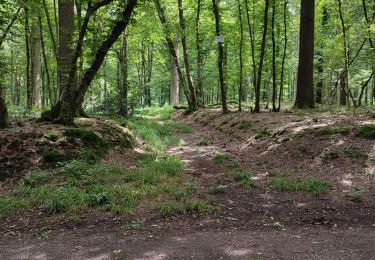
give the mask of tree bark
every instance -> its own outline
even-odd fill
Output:
[[[121,77],[119,89],[119,114],[124,117],[128,117],[128,30],[127,27],[124,31],[123,36],[123,43],[122,48],[120,54],[120,77]]]
[[[9,119],[8,112],[4,97],[3,96],[3,87],[0,81],[0,129],[1,129],[9,127]]]
[[[176,66],[177,71],[182,88],[183,91],[188,103],[189,108],[192,107],[192,102],[190,97],[186,86],[186,82],[181,69],[178,58],[178,54],[177,54],[172,40],[170,36],[169,37],[170,33],[167,29],[167,23],[164,11],[160,3],[160,0],[153,0],[158,13],[158,15],[164,30],[168,50]]]
[[[31,14],[32,15],[31,36],[31,55],[32,53],[31,60],[32,82],[33,96],[33,100],[32,102],[34,107],[40,108],[42,104],[41,93],[42,92],[41,85],[41,39],[39,21],[38,16],[39,18],[39,12],[38,7],[33,7]]]
[[[268,18],[269,0],[265,0],[264,19],[263,29],[263,33],[261,47],[260,60],[258,70],[257,80],[255,88],[255,105],[254,112],[259,113],[260,111],[260,92],[262,76],[262,72],[264,60],[266,45],[266,40],[268,25]]]
[[[276,2],[277,1],[273,0],[272,7],[272,14],[271,25],[272,31],[271,29],[272,41],[272,82],[273,80],[272,89],[272,111],[274,112],[278,112],[278,110],[276,106],[277,92],[277,83],[276,60],[276,47],[275,30],[275,26],[276,6]]]
[[[175,105],[179,104],[179,78],[178,74],[177,67],[172,56],[171,57],[171,77],[170,96],[170,103],[171,105]],[[174,42],[173,42],[176,54],[177,52],[178,54],[178,38],[176,35]]]
[[[284,41],[283,52],[281,68],[280,87],[279,92],[278,109],[276,110],[280,111],[281,109],[281,101],[284,94],[284,75],[286,55],[288,41],[287,30],[287,14],[288,10],[287,6],[288,0],[284,0],[284,12],[283,16],[284,30]],[[289,82],[288,84],[288,89],[289,87]],[[289,96],[289,92],[288,90],[288,94]]]
[[[243,83],[243,31],[242,12],[241,4],[240,0],[237,0],[238,10],[239,15],[240,33],[240,39],[239,58],[240,67],[239,76],[239,83],[238,100],[239,104],[238,109],[240,111],[242,111],[242,103],[244,94]]]
[[[219,82],[221,98],[222,111],[224,114],[229,113],[229,110],[227,106],[226,88],[226,84],[224,76],[224,49],[223,42],[218,42],[218,62],[219,78]],[[216,36],[221,36],[220,29],[220,18],[219,5],[218,1],[221,1],[219,0],[212,0],[214,16],[215,16],[216,34]]]
[[[197,90],[196,88],[198,106],[200,106],[204,107],[205,103],[204,97],[203,82],[203,74],[202,76],[203,70],[203,56],[201,46],[200,25],[200,21],[201,9],[202,5],[201,0],[197,0],[197,4],[196,21],[196,42],[197,60],[196,58],[197,66]]]
[[[186,27],[183,10],[183,4],[182,0],[178,0],[179,16],[179,21],[181,33],[181,38],[183,53],[184,62],[185,66],[186,76],[189,88],[191,104],[190,110],[193,111],[197,110],[197,106],[196,95],[195,89],[191,73],[191,69],[190,65],[188,49],[187,44]]]
[[[300,34],[299,41],[300,39],[299,59],[297,85],[297,91],[296,96],[295,107],[300,109],[307,108],[314,108],[314,97],[313,74],[314,43],[314,22],[315,4],[315,0],[301,0],[301,7],[300,30]]]

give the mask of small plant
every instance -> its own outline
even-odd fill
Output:
[[[42,227],[39,231],[37,236],[38,238],[39,239],[47,238],[48,236],[51,232],[51,231],[50,227],[46,226]]]
[[[103,191],[99,192],[91,191],[93,192],[89,192],[89,196],[88,198],[89,202],[88,203],[90,207],[92,207],[104,205],[110,203],[110,198],[108,193]]]
[[[256,132],[255,139],[260,139],[264,137],[267,137],[272,135],[272,132],[266,128],[259,130]]]
[[[244,121],[242,121],[239,126],[239,129],[244,130],[246,130],[252,127],[253,123],[253,122],[246,120]]]
[[[364,189],[361,187],[354,187],[350,192],[349,196],[352,201],[358,202],[362,201],[362,200],[364,193]]]
[[[63,155],[58,151],[57,150],[52,148],[48,148],[42,152],[42,155],[44,162],[49,163],[55,163],[63,161],[64,159]]]
[[[193,130],[191,126],[178,122],[172,121],[174,120],[170,120],[167,122],[167,126],[168,126],[176,131],[183,133],[191,133]]]
[[[256,187],[256,185],[255,181],[251,178],[251,174],[245,171],[236,171],[234,175],[234,179],[235,181],[240,183],[242,186],[249,187]]]
[[[212,194],[222,194],[226,193],[226,186],[220,185],[215,187],[214,187],[209,190],[209,193]]]
[[[197,200],[190,201],[186,206],[186,210],[191,213],[196,214],[199,216],[203,216],[214,213],[218,209],[217,206],[213,205],[213,203],[197,199]]]
[[[346,154],[349,159],[353,161],[357,160],[361,160],[365,163],[367,160],[368,162],[368,156],[367,154],[363,154],[358,148],[354,147],[350,147],[346,150]]]
[[[220,152],[215,150],[213,153],[214,161],[216,164],[220,164],[224,162],[230,158],[226,155]]]
[[[203,138],[201,138],[197,141],[197,145],[202,146],[206,146],[210,145],[210,143],[207,139]]]
[[[168,203],[161,203],[157,205],[156,206],[156,210],[160,213],[162,217],[170,217],[183,214],[186,212],[184,205],[181,203],[174,202],[170,202]]]
[[[13,216],[20,212],[23,209],[27,206],[27,202],[25,200],[21,200],[16,198],[0,198],[0,218],[4,217]]]
[[[357,137],[367,139],[375,139],[375,124],[366,124],[361,126],[356,130],[355,135]]]
[[[59,138],[59,134],[53,131],[50,131],[46,133],[43,137],[48,140],[54,142],[56,142]]]
[[[349,127],[335,127],[333,128],[324,128],[317,131],[317,135],[323,136],[324,135],[335,135],[339,134],[343,135],[347,135],[351,132],[351,128]]]
[[[89,129],[73,128],[69,129],[68,128],[65,132],[65,135],[69,138],[74,139],[78,138],[87,143],[92,144],[98,144],[102,142],[102,139],[93,131]]]
[[[35,188],[43,185],[47,183],[48,181],[48,175],[43,172],[31,172],[23,177],[22,179],[22,183],[24,186],[28,186],[32,188]]]
[[[144,225],[145,224],[141,221],[137,220],[133,221],[132,221],[121,226],[124,230],[130,230],[139,229],[143,227]]]
[[[325,181],[309,180],[304,181],[300,182],[291,181],[281,178],[274,178],[276,179],[272,180],[270,184],[271,188],[278,190],[285,191],[305,191],[310,192],[317,196],[323,195],[323,194],[327,193],[329,187],[330,187],[329,183]]]

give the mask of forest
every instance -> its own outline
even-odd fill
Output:
[[[373,242],[375,238],[375,0],[65,0],[0,0],[0,221],[0,259],[98,259],[371,259],[375,253]]]

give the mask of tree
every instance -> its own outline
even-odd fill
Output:
[[[224,114],[229,113],[229,110],[227,106],[227,92],[225,80],[224,75],[224,53],[223,42],[219,40],[217,41],[218,47],[218,61],[219,79],[220,91],[221,91],[220,95],[221,97],[222,111]],[[221,0],[212,0],[213,10],[215,18],[216,35],[217,37],[221,37],[220,28],[220,20],[219,3],[217,3]]]
[[[262,73],[264,61],[266,45],[266,40],[268,25],[268,16],[269,4],[269,0],[265,0],[264,18],[263,29],[263,33],[261,46],[260,59],[256,84],[255,89],[255,105],[254,112],[259,113],[260,111],[260,92],[262,77]]]
[[[191,111],[195,111],[197,108],[196,94],[191,72],[188,49],[187,44],[186,27],[183,10],[183,4],[182,0],[178,0],[179,16],[179,21],[181,33],[181,38],[183,53],[184,62],[185,66],[186,76],[189,88],[190,94],[191,107],[190,108]]]
[[[314,97],[313,74],[314,43],[314,22],[315,4],[315,0],[301,0],[300,34],[299,39],[299,60],[297,82],[297,91],[296,96],[295,107],[300,109],[307,108],[314,108]]]
[[[3,86],[1,81],[2,79],[3,69],[1,63],[0,64],[0,129],[5,128],[9,126],[9,118],[8,111],[4,97],[3,90]],[[10,21],[5,28],[5,29],[0,35],[0,51],[7,36],[17,19],[21,9],[19,8],[13,16]]]
[[[74,12],[74,4],[72,0],[60,0],[59,4],[60,6],[59,10],[60,16],[59,26],[60,42],[60,52],[67,54],[60,58],[60,65],[59,63],[60,74],[59,84],[62,87],[59,100],[51,110],[42,114],[42,119],[57,122],[64,124],[73,124],[76,117],[82,105],[86,93],[90,85],[101,66],[105,57],[109,50],[126,28],[138,0],[128,0],[126,6],[121,13],[120,19],[115,22],[108,36],[103,40],[95,54],[95,57],[91,65],[85,72],[79,84],[75,84],[76,79],[77,63],[78,58],[82,50],[83,43],[89,21],[92,15],[101,7],[110,3],[112,0],[103,0],[92,6],[90,0],[88,4],[88,10],[82,26],[74,53],[72,53],[71,45],[61,47],[61,43],[68,44],[72,42],[72,28],[74,24],[73,16]],[[74,88],[75,85],[79,87]],[[71,59],[68,57],[74,57]]]

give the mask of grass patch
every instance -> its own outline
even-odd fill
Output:
[[[213,151],[214,162],[217,164],[219,164],[223,163],[228,160],[229,160],[229,157],[226,155],[220,152],[215,150],[216,151]]]
[[[319,136],[330,135],[336,135],[340,134],[343,135],[347,135],[351,132],[351,128],[349,127],[336,127],[332,128],[325,128],[317,130],[317,133],[315,133]]]
[[[58,151],[57,150],[52,148],[47,148],[49,149],[45,149],[42,153],[42,157],[44,162],[47,163],[56,163],[60,162],[64,160],[64,156]]]
[[[215,187],[214,187],[209,190],[209,193],[214,195],[218,194],[222,194],[226,193],[226,186],[220,185]]]
[[[234,173],[234,177],[233,177],[235,181],[239,183],[243,186],[251,188],[254,187],[256,187],[256,183],[255,182],[252,178],[251,173],[244,171],[238,171]]]
[[[355,135],[356,137],[373,140],[374,138],[375,140],[375,124],[366,124],[361,126],[356,130]]]
[[[172,107],[173,106],[166,106],[162,107],[153,107],[147,108],[140,110],[140,114],[144,116],[153,117],[160,118],[158,119],[164,120],[168,120],[171,118],[171,114],[177,110]]]
[[[22,183],[22,185],[34,188],[41,186],[47,183],[48,181],[48,175],[44,172],[31,172],[23,177],[21,181]]]
[[[206,146],[210,145],[210,141],[204,138],[201,138],[197,141],[197,145],[202,146]]]
[[[206,201],[198,199],[195,199],[190,201],[184,202],[169,202],[157,204],[155,208],[159,213],[163,217],[171,217],[180,215],[189,214],[187,213],[194,214],[200,216],[205,216],[211,214],[215,212],[220,208],[213,200]]]
[[[167,126],[176,131],[183,133],[192,133],[193,131],[192,127],[186,124],[179,122],[174,121],[172,120],[168,120],[166,123]]]
[[[294,181],[290,181],[283,178],[275,178],[275,179],[271,181],[270,186],[272,189],[284,191],[305,191],[310,192],[317,196],[321,195],[326,194],[330,186],[329,182],[324,181],[312,180],[307,180],[299,182]]]
[[[259,130],[256,132],[255,139],[260,139],[264,137],[268,137],[272,135],[272,132],[266,128]]]
[[[26,201],[22,199],[12,198],[0,198],[0,217],[8,217],[16,215],[27,206],[27,202]]]
[[[59,138],[59,134],[53,131],[50,131],[46,133],[43,137],[48,140],[54,142],[56,142]]]
[[[65,134],[68,138],[69,139],[74,140],[78,138],[79,139],[88,144],[99,144],[103,143],[103,140],[93,131],[89,129],[73,128],[69,129],[68,128],[65,132]]]
[[[244,130],[250,129],[252,127],[253,123],[252,121],[245,120],[241,122],[239,126],[239,129]]]

